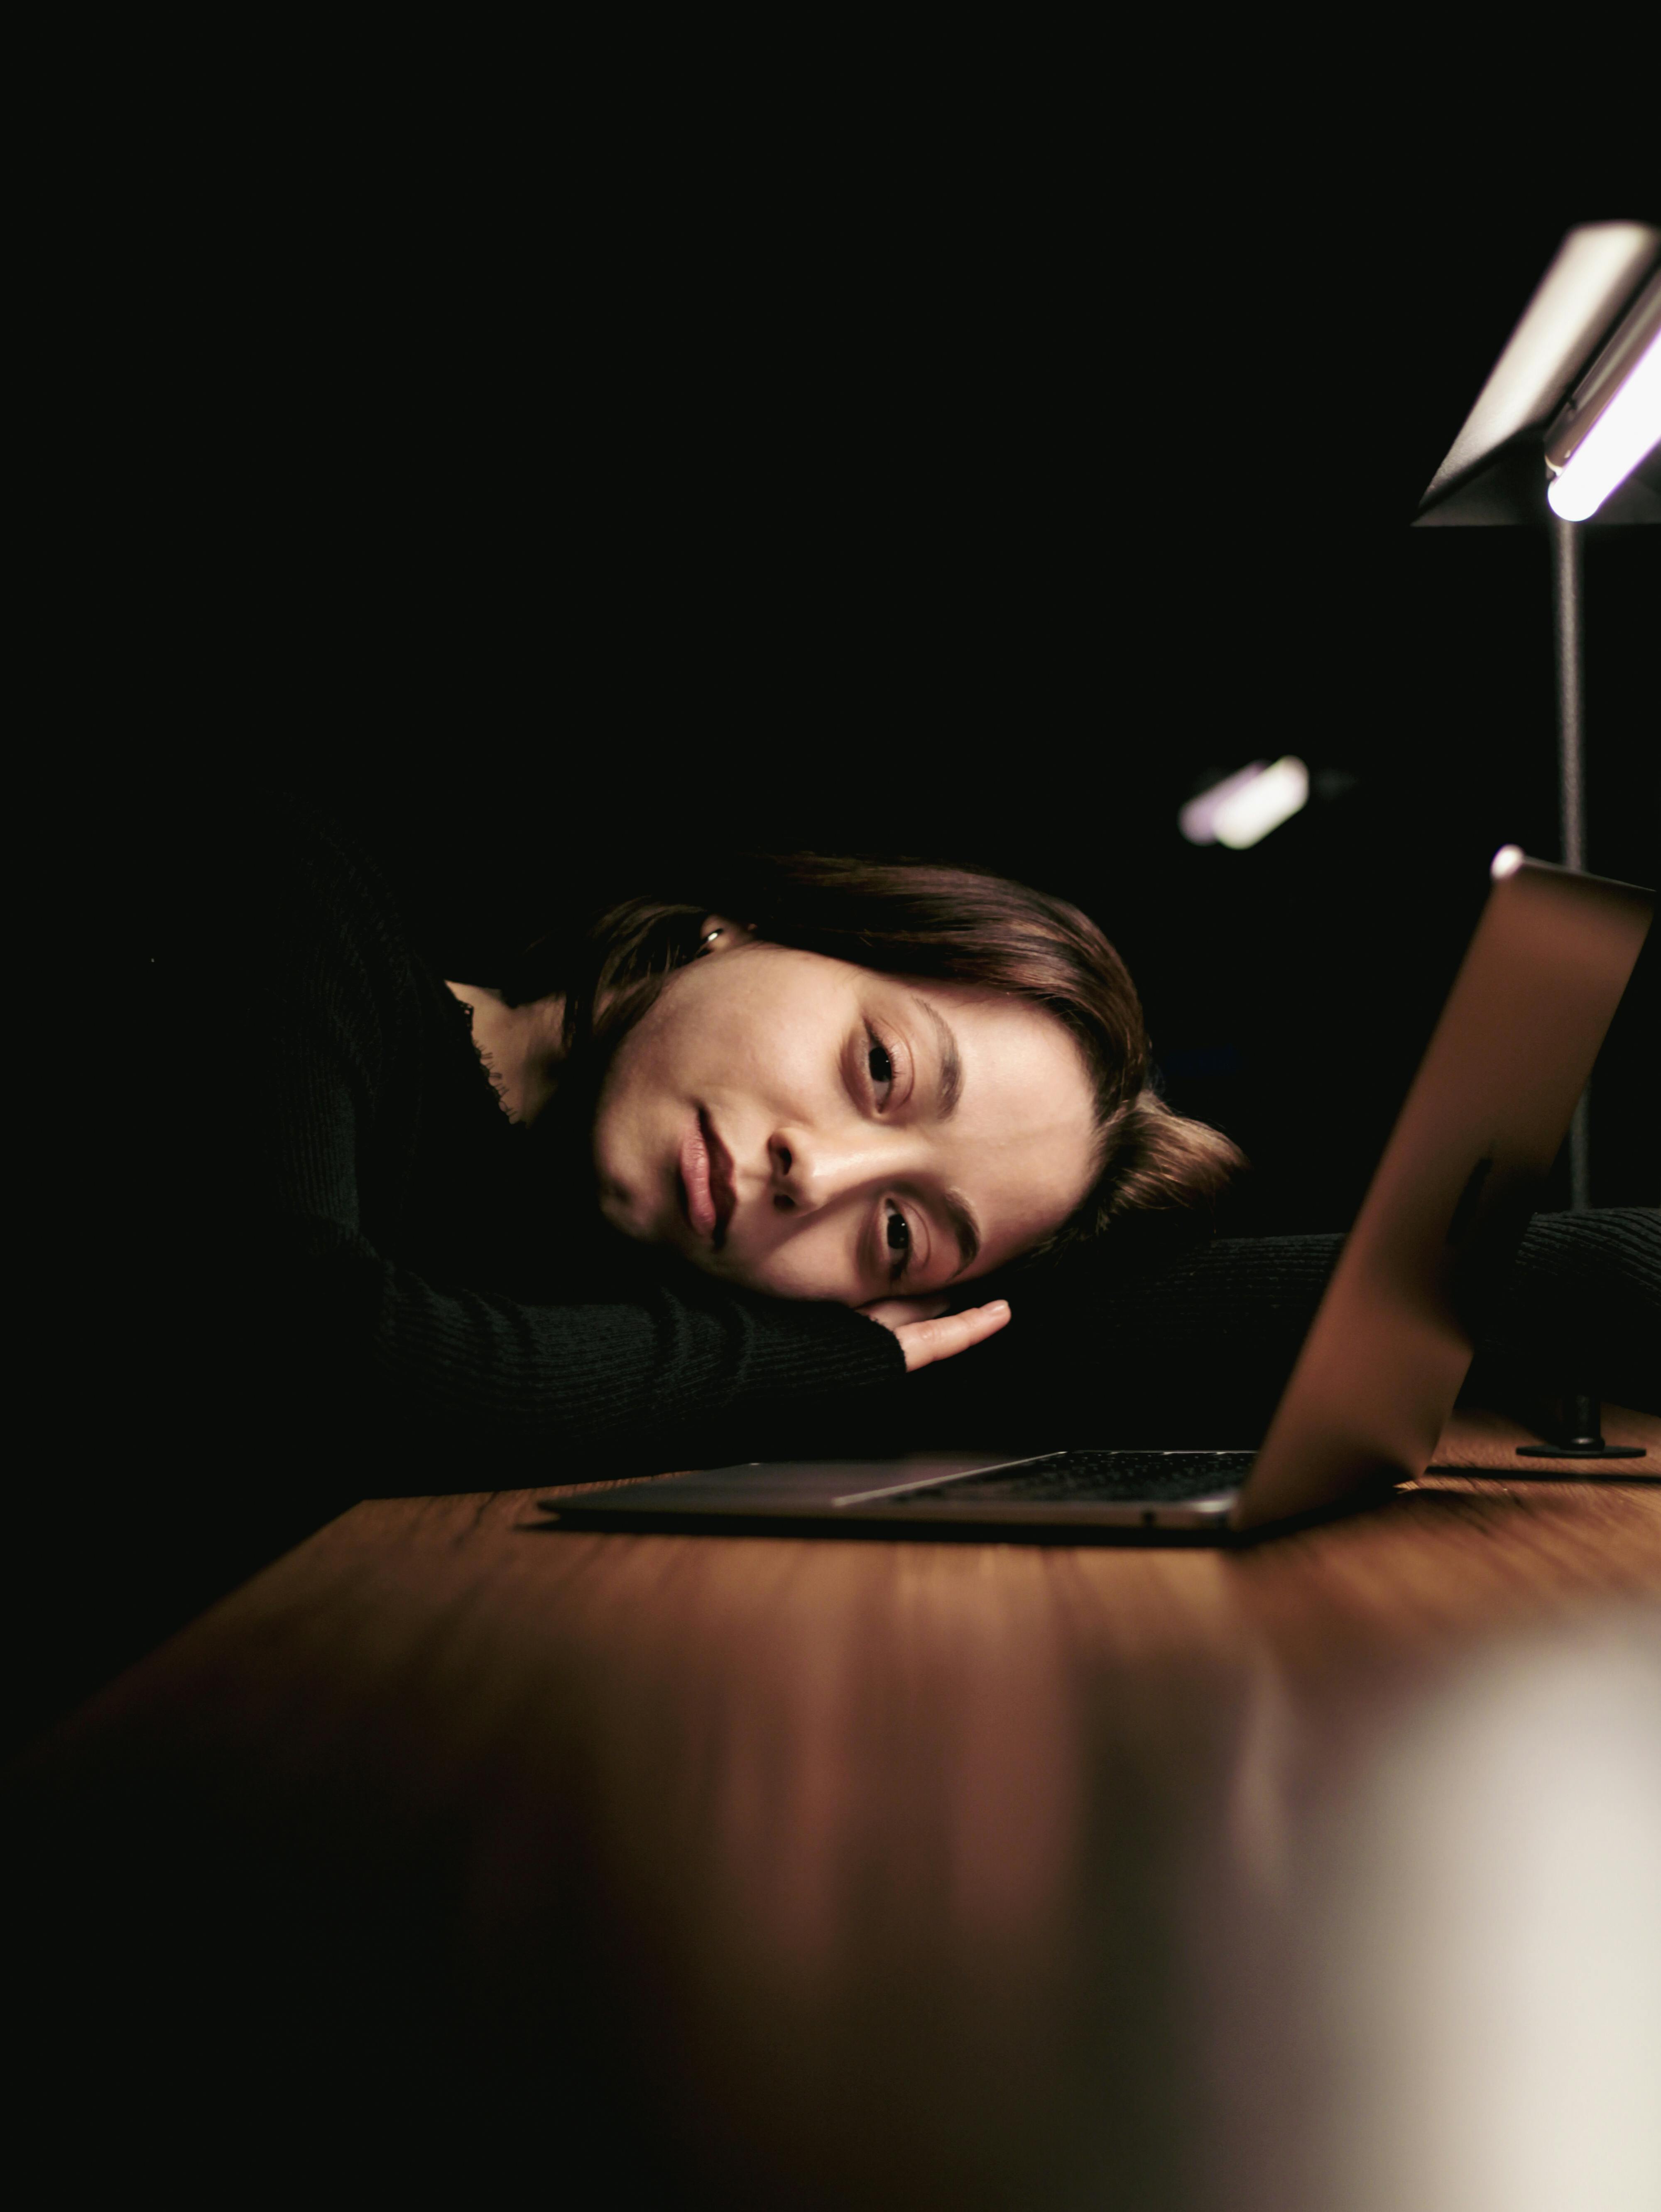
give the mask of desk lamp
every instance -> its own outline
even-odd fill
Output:
[[[1532,525],[1548,529],[1550,545],[1558,718],[1560,833],[1563,866],[1577,872],[1585,868],[1580,530],[1586,525],[1661,523],[1661,229],[1642,222],[1613,222],[1579,225],[1567,232],[1453,443],[1422,497],[1413,526]],[[1576,1393],[1565,1402],[1562,1440],[1518,1448],[1524,1455],[1589,1458],[1643,1456],[1641,1449],[1605,1444],[1597,1400]],[[1569,1133],[1571,1211],[1591,1207],[1588,1097],[1583,1093]]]

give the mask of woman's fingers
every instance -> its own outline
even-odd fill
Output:
[[[954,1355],[995,1333],[1010,1320],[1010,1307],[1005,1299],[952,1314],[944,1311],[947,1298],[878,1299],[858,1310],[892,1331],[902,1346],[909,1371]]]
[[[912,1372],[935,1361],[950,1358],[992,1335],[1006,1325],[1011,1317],[1008,1301],[1001,1300],[942,1317],[903,1323],[893,1330],[904,1350],[908,1370]]]

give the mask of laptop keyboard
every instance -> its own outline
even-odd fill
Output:
[[[1062,1451],[1010,1469],[995,1469],[870,1503],[869,1510],[885,1507],[911,1511],[973,1503],[1064,1504],[1128,1501],[1180,1502],[1239,1486],[1256,1456],[1250,1450],[1173,1451],[1104,1449]]]

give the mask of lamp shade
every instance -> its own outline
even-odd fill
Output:
[[[1661,273],[1661,229],[1637,222],[1579,225],[1567,233],[1422,498],[1414,527],[1548,522],[1547,438],[1559,467],[1610,404],[1643,351]],[[1594,512],[1597,524],[1661,522],[1661,453],[1652,453]]]

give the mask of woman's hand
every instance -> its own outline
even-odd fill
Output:
[[[908,1372],[952,1356],[996,1334],[1011,1318],[1009,1304],[1003,1300],[957,1312],[948,1312],[949,1300],[943,1297],[879,1299],[856,1310],[894,1332],[904,1351]]]

